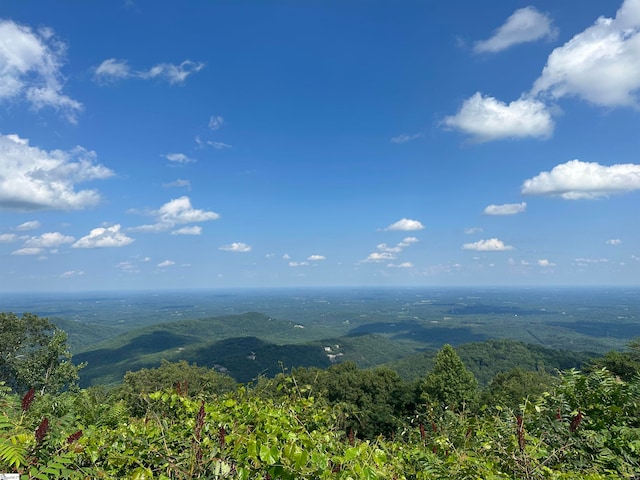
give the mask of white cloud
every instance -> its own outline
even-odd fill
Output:
[[[287,264],[291,267],[300,267],[309,266],[309,263],[304,261],[303,262],[291,261]]]
[[[502,241],[495,238],[489,239],[476,241],[478,242],[463,244],[463,250],[486,251],[499,251],[512,250],[514,247],[506,245]]]
[[[66,45],[55,38],[51,29],[43,28],[36,32],[29,27],[18,24],[10,20],[0,20],[0,100],[26,99],[34,109],[38,110],[45,107],[51,107],[61,112],[70,122],[75,123],[77,113],[82,110],[82,104],[62,93],[64,80],[61,70],[64,60]]]
[[[0,234],[0,243],[10,243],[16,241],[19,237],[15,234],[6,233],[4,234]]]
[[[287,254],[285,253],[282,257],[283,260],[289,260],[292,258]]]
[[[39,221],[35,220],[36,221],[31,221],[25,222],[15,227],[15,230],[20,231],[25,231],[34,230],[40,228],[41,225]]]
[[[172,162],[182,164],[192,163],[196,162],[196,160],[191,158],[186,155],[182,153],[170,153],[170,154],[163,155],[166,159]]]
[[[128,245],[135,240],[120,231],[121,225],[117,224],[110,227],[101,227],[90,230],[92,231],[86,236],[81,238],[72,245],[73,248],[94,248],[117,247],[122,247]]]
[[[465,228],[464,233],[468,235],[471,234],[483,232],[483,229],[480,227],[468,227],[470,228]]]
[[[185,188],[189,191],[191,189],[191,185],[189,180],[181,179],[177,179],[176,181],[163,184],[163,187],[167,188],[176,187],[181,188]]]
[[[59,275],[59,278],[70,278],[76,276],[81,276],[85,275],[85,272],[83,271],[70,270],[63,273]]]
[[[96,154],[79,147],[67,152],[59,150],[49,152],[30,146],[28,141],[15,135],[0,135],[0,208],[25,211],[42,209],[63,210],[76,210],[95,205],[100,201],[100,195],[94,190],[85,190],[75,191],[75,184],[93,180],[111,177],[113,173],[110,169],[95,163]]]
[[[326,257],[322,255],[314,254],[310,256],[309,256],[307,260],[312,261],[317,261],[326,260]]]
[[[420,241],[415,237],[406,237],[395,246],[390,246],[385,243],[378,244],[376,248],[378,250],[372,253],[365,259],[361,262],[376,262],[391,261],[397,259],[397,254],[400,254],[407,247]]]
[[[210,129],[215,131],[222,127],[224,123],[224,121],[223,117],[219,116],[211,116],[208,125]]]
[[[152,79],[156,78],[165,80],[171,85],[183,83],[188,76],[199,71],[205,67],[204,63],[187,60],[178,65],[166,63],[156,65],[146,70],[132,70],[126,61],[111,58],[102,62],[94,71],[94,80],[99,83],[103,84],[131,78],[144,79]]]
[[[543,268],[555,266],[555,263],[550,262],[548,259],[539,259],[537,262],[538,266],[543,267]]]
[[[410,262],[403,262],[399,264],[395,264],[391,263],[387,265],[387,267],[392,268],[412,268],[415,266]]]
[[[526,209],[527,204],[524,202],[516,204],[489,205],[485,208],[483,213],[487,215],[512,215],[524,212]]]
[[[94,71],[94,78],[101,82],[107,82],[121,79],[125,79],[132,76],[131,69],[125,60],[118,60],[113,57],[102,62]]]
[[[188,76],[199,71],[205,67],[204,63],[200,62],[194,62],[189,60],[185,60],[180,65],[166,64],[159,64],[153,67],[146,72],[142,73],[142,78],[161,78],[166,80],[171,84],[183,83]]]
[[[608,245],[620,245],[622,242],[622,240],[618,239],[609,239],[604,242]]]
[[[14,255],[38,255],[42,254],[44,250],[42,248],[36,247],[26,247],[12,252],[11,254]]]
[[[251,246],[241,242],[233,242],[233,243],[219,247],[220,250],[231,252],[240,252],[242,253],[251,251]]]
[[[634,164],[618,164],[610,166],[603,166],[594,162],[584,162],[577,160],[572,160],[566,163],[558,165],[549,172],[543,172],[532,178],[525,181],[522,186],[521,193],[527,195],[539,195],[558,196],[564,199],[572,200],[579,199],[591,199],[640,189],[640,165]]]
[[[48,232],[38,236],[29,238],[25,242],[25,246],[29,247],[33,247],[54,248],[65,244],[74,242],[75,238],[71,236],[64,235],[59,232]]]
[[[393,247],[388,246],[386,243],[380,243],[382,244],[378,244],[376,248],[380,251],[392,253],[399,253],[402,251],[402,247],[399,245],[397,245]]]
[[[425,229],[423,225],[420,221],[404,218],[388,226],[385,230],[390,231],[413,231]]]
[[[377,263],[387,261],[396,260],[397,256],[390,252],[372,252],[363,262],[375,262]]]
[[[174,235],[201,235],[202,231],[202,227],[197,225],[195,226],[187,226],[183,227],[171,232],[173,236]]]
[[[391,142],[393,143],[400,144],[415,140],[422,137],[423,135],[422,133],[408,134],[404,133],[397,136],[391,138]]]
[[[215,141],[207,141],[206,143],[214,148],[219,150],[232,148],[232,145],[227,144],[223,142]]]
[[[418,238],[414,237],[405,237],[398,245],[398,247],[403,248],[404,248],[414,243],[418,243],[419,242]]]
[[[162,206],[156,211],[150,213],[156,217],[156,224],[144,225],[128,229],[132,231],[153,232],[161,232],[169,230],[177,225],[215,220],[221,217],[217,213],[193,208],[190,201],[189,197],[183,196],[176,199],[173,199]]]
[[[463,102],[462,106],[456,115],[445,117],[442,123],[448,127],[456,129],[470,135],[478,142],[484,142],[507,138],[523,138],[527,137],[544,138],[551,136],[554,126],[549,110],[545,104],[535,99],[523,97],[508,104],[502,102],[493,97],[483,96],[480,92],[476,92],[473,96]]]
[[[174,265],[175,263],[174,261],[170,260],[165,260],[157,265],[157,267],[162,268]]]
[[[589,265],[593,265],[597,264],[608,263],[609,261],[608,259],[604,258],[595,259],[593,258],[577,258],[573,260],[575,264],[580,267],[586,267]]]
[[[125,261],[118,263],[115,267],[126,273],[139,273],[139,271],[138,267],[133,264],[132,262],[128,261]]]
[[[637,94],[640,87],[640,9],[638,0],[625,0],[614,19],[602,17],[598,18],[593,25],[576,35],[562,46],[555,49],[550,55],[540,77],[534,84],[532,91],[534,95],[548,95],[556,99],[566,96],[576,96],[596,105],[611,107],[624,106],[639,107]]]
[[[541,13],[531,6],[517,9],[506,21],[502,26],[497,29],[492,37],[487,40],[476,42],[473,50],[478,53],[493,53],[505,50],[515,45],[523,43],[531,42],[542,39],[554,39],[558,32],[551,26],[551,20],[548,16]]]

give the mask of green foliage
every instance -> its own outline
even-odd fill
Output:
[[[189,365],[185,360],[173,363],[164,359],[158,368],[144,369],[134,372],[127,372],[124,378],[124,383],[117,393],[134,413],[143,414],[146,408],[144,401],[140,394],[174,388],[183,394],[211,396],[218,395],[236,390],[237,386],[236,382],[229,376],[208,368],[195,365]]]
[[[260,384],[256,387],[262,392],[268,391],[271,396],[299,395],[303,393],[326,402],[336,412],[340,427],[345,433],[352,431],[357,437],[372,439],[380,435],[390,436],[401,427],[403,419],[414,410],[416,399],[414,385],[403,381],[395,371],[384,368],[365,370],[360,369],[352,362],[344,362],[323,370],[315,368],[297,368],[289,375],[282,374],[271,382]]]
[[[422,384],[423,400],[429,403],[435,403],[444,409],[449,409],[455,411],[461,411],[468,407],[475,405],[478,395],[478,383],[473,374],[467,370],[453,347],[447,344],[440,350],[436,356],[434,368],[425,378]]]
[[[67,338],[65,332],[56,328],[47,318],[42,318],[32,314],[26,313],[19,317],[12,313],[0,313],[0,379],[17,392],[26,392],[29,388],[34,387],[42,394],[46,392],[55,392],[75,384],[78,379],[78,372],[84,365],[73,365],[72,356],[67,345]]]
[[[592,364],[593,369],[605,368],[627,382],[640,374],[640,339],[635,339],[629,343],[626,350],[622,352],[614,351],[608,352],[602,357],[594,360]]]
[[[478,414],[448,409],[431,416],[416,412],[391,436],[365,440],[344,433],[342,411],[312,394],[321,390],[299,382],[312,383],[322,372],[312,369],[277,378],[278,396],[265,387],[257,391],[246,387],[208,400],[188,397],[170,389],[146,394],[148,408],[143,416],[122,414],[119,421],[105,423],[86,414],[87,407],[101,405],[104,413],[119,401],[100,390],[68,392],[55,396],[39,396],[25,412],[17,396],[0,394],[0,471],[18,471],[23,478],[186,479],[194,478],[229,479],[405,479],[410,480],[445,479],[514,479],[540,480],[636,478],[640,471],[640,411],[639,407],[640,377],[626,383],[604,370],[588,373],[572,370],[560,375],[557,385],[534,401],[526,401],[518,413],[499,405]],[[342,381],[353,380],[362,372],[350,364],[334,367],[334,372]],[[394,376],[387,371],[369,371],[377,386],[395,384]],[[349,390],[353,403],[358,401],[367,383],[363,382],[360,388]],[[47,431],[39,436],[44,414],[49,418]],[[340,381],[332,386],[348,387]]]
[[[525,399],[529,399],[534,400],[545,392],[553,388],[557,382],[557,378],[544,372],[530,371],[525,371],[517,368],[507,372],[500,373],[494,377],[482,395],[481,404],[488,406],[500,406],[509,408],[514,411],[518,411]]]

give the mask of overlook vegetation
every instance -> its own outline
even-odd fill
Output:
[[[3,342],[0,429],[0,472],[20,472],[23,478],[133,478],[137,479],[206,478],[272,479],[323,478],[409,479],[456,478],[554,478],[636,478],[640,473],[640,341],[632,341],[625,351],[610,352],[563,372],[549,366],[552,361],[575,363],[575,356],[502,340],[439,349],[421,375],[408,379],[386,365],[364,370],[349,360],[325,367],[300,367],[242,385],[224,373],[181,360],[126,373],[116,386],[77,387],[78,372],[84,366],[73,364],[63,333],[44,319],[31,315],[2,314],[2,336],[15,342]],[[478,382],[474,370],[487,374],[487,365],[512,350],[512,368],[494,374],[488,381]]]

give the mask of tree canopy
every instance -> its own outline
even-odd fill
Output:
[[[20,317],[13,313],[0,313],[0,380],[17,392],[24,392],[33,387],[42,394],[46,392],[55,392],[75,384],[78,379],[78,371],[84,365],[74,365],[67,341],[67,336],[65,332],[59,329],[47,319],[30,313],[25,313]]]

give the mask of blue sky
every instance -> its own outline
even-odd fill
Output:
[[[62,7],[58,2],[29,1],[3,2],[0,18],[0,290],[29,291],[301,286],[506,285],[640,285],[640,163],[638,157],[640,114],[640,0],[564,2],[476,1],[224,1],[190,2],[97,0]]]

